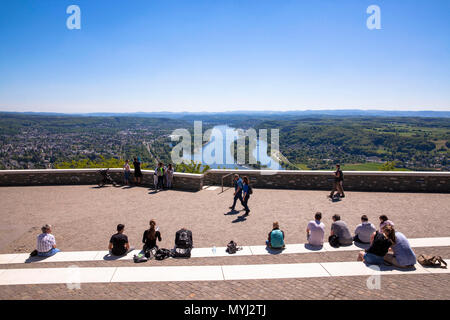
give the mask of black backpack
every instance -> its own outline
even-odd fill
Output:
[[[171,255],[171,251],[167,249],[158,249],[155,254],[154,256],[156,260],[163,260],[170,257]]]
[[[339,239],[337,235],[333,235],[329,236],[329,243],[331,246],[335,248],[339,248],[340,244],[339,243]]]
[[[192,248],[193,244],[192,243],[192,235],[191,231],[184,229],[182,229],[176,232],[175,242],[175,246],[178,248],[182,248],[186,249],[188,248]]]
[[[227,247],[226,252],[230,254],[233,254],[237,252],[238,251],[237,244],[232,240],[228,243]]]
[[[175,248],[173,252],[173,257],[176,258],[190,258],[191,256],[191,248]]]
[[[248,186],[248,193],[249,195],[253,194],[253,189],[249,184]]]

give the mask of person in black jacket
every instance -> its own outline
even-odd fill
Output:
[[[154,219],[150,220],[150,228],[144,231],[142,242],[144,243],[143,250],[145,252],[154,248],[158,248],[157,244],[157,240],[161,242],[161,235],[159,231],[159,228],[156,228],[156,223]]]
[[[376,231],[372,236],[371,243],[370,247],[366,250],[359,253],[357,261],[363,261],[367,264],[371,265],[373,264],[380,265],[384,263],[384,257],[388,252],[389,248],[396,242],[395,231],[393,227],[389,225],[383,228],[382,232]]]

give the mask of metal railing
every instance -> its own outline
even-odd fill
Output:
[[[236,173],[231,173],[224,175],[221,177],[221,181],[222,193],[224,192],[224,180],[226,177],[234,175]],[[232,182],[229,187],[225,190],[227,190],[232,187]]]

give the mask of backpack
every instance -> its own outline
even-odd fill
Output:
[[[226,252],[230,254],[233,254],[237,252],[238,251],[237,246],[237,245],[232,239],[227,245],[227,247]]]
[[[147,257],[143,254],[137,254],[139,255],[134,255],[133,259],[135,263],[139,263],[148,261]]]
[[[182,229],[176,232],[175,242],[175,246],[178,248],[182,248],[186,249],[188,248],[192,248],[191,235],[191,231],[184,229]]]
[[[284,240],[282,231],[278,229],[274,229],[276,230],[272,230],[271,235],[271,240],[270,244],[272,248],[282,248],[284,245]]]
[[[155,255],[158,249],[157,245],[156,247],[153,247],[155,248],[145,250],[145,257],[149,259],[153,258]]]
[[[443,260],[441,256],[435,256],[425,255],[421,254],[417,259],[417,260],[420,264],[424,266],[428,266],[444,268],[446,269],[447,267],[447,263]]]
[[[173,257],[178,258],[190,258],[191,256],[191,248],[175,248],[173,252]]]
[[[330,235],[328,240],[330,245],[335,248],[339,248],[340,244],[339,243],[339,239],[337,235],[332,235],[331,237]]]
[[[171,257],[171,251],[167,249],[158,249],[155,254],[155,256],[154,256],[156,260],[163,260],[167,258]]]
[[[251,186],[249,184],[248,187],[248,193],[249,195],[253,194],[253,190]]]

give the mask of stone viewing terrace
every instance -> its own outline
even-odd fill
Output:
[[[326,243],[320,251],[306,248],[306,226],[316,211],[321,211],[326,228],[325,240],[329,237],[332,214],[339,214],[353,232],[363,213],[377,226],[379,216],[385,213],[395,224],[396,229],[407,236],[416,254],[441,255],[445,260],[450,258],[449,190],[450,173],[414,173],[397,172],[366,173],[344,172],[346,197],[336,202],[326,198],[331,185],[329,172],[311,172],[264,174],[246,171],[255,187],[249,202],[251,214],[245,218],[242,212],[230,212],[233,191],[227,188],[222,192],[221,177],[234,170],[212,170],[204,175],[175,174],[175,189],[156,192],[149,186],[152,172],[144,172],[144,186],[130,187],[96,187],[97,170],[22,170],[0,172],[0,196],[2,200],[0,219],[0,299],[273,299],[272,292],[278,292],[276,298],[285,299],[450,299],[450,278],[447,269],[431,269],[416,265],[414,269],[402,270],[384,266],[380,272],[380,289],[368,288],[367,279],[376,272],[357,260],[358,246],[333,248]],[[183,226],[193,231],[194,248],[191,259],[152,260],[141,264],[134,264],[130,255],[112,260],[106,257],[108,242],[118,223],[123,223],[131,245],[140,250],[143,231],[148,228],[149,219],[155,219],[162,235],[161,248],[173,248],[175,232]],[[35,249],[36,237],[44,223],[52,224],[58,247],[62,252],[44,260],[28,258],[28,253]],[[274,221],[278,221],[286,236],[286,249],[282,253],[266,251],[264,243]],[[231,239],[244,248],[235,255],[227,255],[223,249]],[[66,284],[71,282],[70,269],[80,275],[79,290]],[[119,180],[120,170],[113,174]],[[211,247],[217,247],[215,254]]]

